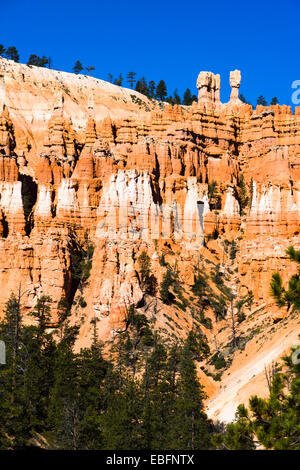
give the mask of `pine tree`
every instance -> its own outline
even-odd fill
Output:
[[[82,413],[79,394],[78,379],[78,360],[73,351],[74,344],[77,334],[77,330],[66,327],[63,337],[58,346],[55,359],[54,382],[50,396],[49,404],[48,425],[56,446],[61,449],[70,449],[75,450],[79,449],[78,434],[78,429]]]
[[[242,173],[239,177],[238,184],[238,197],[240,205],[240,211],[242,215],[244,210],[246,208],[249,203],[249,198],[247,192],[247,188],[245,183],[244,176]]]
[[[210,434],[212,430],[212,425],[208,420],[203,410],[203,401],[206,396],[197,379],[196,369],[189,346],[188,342],[185,343],[180,356],[178,387],[178,397],[176,401],[176,406],[172,426],[173,442],[172,449],[202,450],[211,448],[211,441]]]
[[[193,101],[190,89],[188,88],[187,88],[183,96],[183,105],[189,106],[191,105]]]
[[[44,67],[48,64],[48,60],[45,56],[41,57],[35,55],[31,55],[27,64],[28,65],[35,65],[40,67]]]
[[[252,396],[249,402],[249,411],[243,404],[238,407],[235,423],[228,424],[225,436],[220,438],[226,448],[232,450],[256,449],[256,444],[262,445],[265,449],[282,450],[300,450],[300,366],[299,361],[293,360],[293,352],[290,356],[283,358],[285,363],[286,371],[275,374],[272,381],[269,398],[263,399],[256,396]]]
[[[172,270],[170,266],[168,266],[166,271],[163,276],[163,279],[160,285],[160,295],[161,299],[165,304],[170,305],[175,299],[174,293],[170,292],[170,287],[173,285],[174,281],[174,276]]]
[[[141,280],[141,284],[142,288],[145,292],[146,293],[150,295],[155,295],[157,287],[157,281],[155,277],[151,272],[151,262],[150,258],[144,250],[139,257],[138,259],[140,267]]]
[[[2,44],[0,44],[0,56],[4,57],[6,53],[6,50]]]
[[[28,60],[27,65],[32,65],[42,67],[46,67],[44,66],[48,65],[49,60],[45,56],[41,57],[38,56],[34,54],[31,54]]]
[[[141,79],[136,82],[135,90],[143,94],[148,97],[149,97],[149,91],[147,83],[145,78],[143,76]]]
[[[263,96],[261,94],[257,99],[257,105],[267,106],[267,102]]]
[[[167,95],[167,88],[165,83],[164,80],[161,80],[158,84],[156,90],[156,98],[159,100],[163,101],[166,99]]]
[[[148,84],[149,96],[152,100],[155,96],[155,90],[156,88],[155,83],[152,79]]]
[[[282,278],[278,272],[273,273],[271,283],[270,285],[271,289],[271,294],[275,300],[277,305],[280,307],[286,306],[288,310],[291,306],[293,311],[300,311],[300,250],[296,250],[291,246],[285,251],[291,261],[298,263],[298,269],[296,274],[292,276],[289,280],[287,289],[284,288]]]
[[[87,67],[86,68],[87,72],[88,71],[89,76],[91,76],[91,72],[95,70],[95,67],[93,66],[89,66]]]
[[[174,91],[173,96],[173,104],[178,105],[182,104],[181,103],[181,99],[179,95],[178,94],[178,90],[177,87]]]
[[[241,102],[247,104],[251,105],[251,103],[245,98],[243,94],[239,94],[239,98]]]
[[[71,69],[73,70],[75,74],[80,74],[83,70],[84,69],[82,64],[78,59],[75,63],[74,67]]]
[[[131,89],[133,89],[133,86],[136,81],[135,79],[136,73],[134,72],[128,72],[127,77],[126,76],[127,80],[127,81],[130,85]]]
[[[50,305],[52,301],[51,297],[47,296],[43,296],[38,299],[36,304],[32,312],[31,311],[31,316],[37,319],[38,325],[38,332],[37,334],[38,338],[41,337],[45,330],[51,318],[51,309]]]
[[[277,97],[273,97],[271,100],[270,105],[275,105],[279,104],[279,102]]]
[[[118,79],[115,79],[114,84],[120,86],[122,86],[123,81],[123,77],[122,74],[120,74]]]
[[[5,53],[7,58],[14,61],[18,63],[19,61],[19,54],[16,48],[17,47],[12,46],[7,48]]]

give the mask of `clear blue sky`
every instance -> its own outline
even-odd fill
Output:
[[[281,103],[291,104],[291,82],[300,78],[299,52],[300,48],[299,20],[300,16],[300,0],[205,0],[146,0],[112,0],[51,0],[47,1],[27,0],[1,0],[1,12],[0,43],[6,47],[15,45],[20,52],[20,62],[26,62],[31,53],[50,56],[55,69],[70,71],[78,58],[85,65],[96,66],[94,76],[107,80],[108,72],[116,76],[122,71],[124,77],[128,71],[136,71],[139,77],[145,76],[147,81],[165,79],[170,95],[177,87],[181,96],[187,87],[196,92],[195,83],[199,71],[206,70],[221,74],[221,99],[226,102],[229,98],[229,71],[238,68],[242,73],[241,93],[254,104],[258,95],[263,94],[268,101],[276,95]]]

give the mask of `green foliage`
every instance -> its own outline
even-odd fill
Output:
[[[225,368],[227,364],[225,359],[223,355],[220,353],[218,352],[214,354],[210,360],[210,364],[211,363],[214,365],[215,369],[219,370],[220,369]]]
[[[138,259],[140,267],[141,281],[142,290],[146,293],[153,296],[155,295],[157,288],[157,282],[156,278],[151,272],[151,262],[150,258],[144,250],[139,257]]]
[[[80,74],[83,70],[84,69],[82,64],[78,59],[75,63],[74,67],[71,69],[73,70],[75,74]]]
[[[87,69],[85,70],[87,70],[90,77],[91,73],[91,72],[95,70],[95,67],[93,66],[89,66],[85,68]]]
[[[50,306],[52,301],[51,297],[47,296],[41,296],[37,301],[37,302],[31,314],[32,317],[36,318],[37,322],[42,333],[44,331],[50,320],[51,316],[51,308]]]
[[[202,325],[209,329],[212,329],[212,323],[210,318],[205,318],[205,312],[211,305],[212,292],[204,275],[200,273],[200,269],[196,267],[196,274],[194,278],[194,283],[192,287],[192,291],[196,298],[197,304],[199,308],[199,320]]]
[[[163,101],[166,99],[167,95],[167,88],[165,83],[164,80],[161,80],[158,84],[156,90],[156,98],[159,100]]]
[[[267,449],[300,449],[300,374],[300,366],[291,356],[285,358],[285,370],[274,376],[269,396],[266,400],[255,396],[250,399],[249,412],[243,404],[238,407],[236,421],[228,425],[225,432],[221,426],[213,426],[204,413],[203,402],[205,395],[198,381],[194,359],[201,360],[209,355],[209,349],[206,340],[199,330],[191,331],[183,345],[164,343],[157,333],[152,333],[145,315],[137,313],[133,306],[129,307],[126,330],[116,336],[110,359],[104,360],[99,345],[93,345],[76,353],[74,347],[79,328],[69,326],[65,320],[69,307],[63,298],[59,306],[64,323],[59,338],[43,327],[48,320],[50,299],[47,295],[40,298],[34,310],[39,323],[35,326],[27,326],[22,323],[19,292],[18,296],[12,294],[6,305],[4,318],[0,324],[0,339],[5,341],[7,349],[7,360],[5,365],[1,365],[0,384],[0,449],[23,449],[32,443],[32,438],[38,438],[47,449],[94,450],[106,449],[117,450],[164,449],[189,450],[221,448],[243,450],[255,449],[257,442]],[[211,360],[217,370],[226,367],[226,362],[222,354],[215,354]]]
[[[243,174],[241,174],[238,181],[238,198],[240,206],[240,211],[242,215],[244,210],[248,205],[250,200],[248,195],[247,188],[245,183]]]
[[[237,310],[237,319],[239,323],[243,322],[244,321],[246,317],[244,312],[243,311],[243,310],[245,306],[251,310],[253,302],[254,302],[254,296],[252,291],[249,291],[248,294],[236,301],[235,306]]]
[[[238,323],[242,323],[246,318],[245,314],[243,313],[245,312],[239,312],[237,316],[237,319]]]
[[[257,105],[267,106],[267,102],[263,96],[261,94],[257,99]]]
[[[195,101],[197,101],[197,97],[196,96],[191,94],[191,92],[189,88],[187,88],[183,96],[183,105],[189,106]]]
[[[286,289],[284,288],[282,278],[278,272],[273,273],[270,285],[272,297],[275,299],[277,305],[280,307],[286,306],[288,309],[292,306],[293,311],[300,311],[300,250],[296,250],[291,246],[285,251],[291,261],[295,262],[299,265],[297,273],[290,278],[288,284],[288,288]]]
[[[277,97],[273,97],[271,100],[270,105],[275,105],[279,104],[279,102]]]
[[[27,65],[32,65],[40,67],[45,67],[49,62],[48,58],[44,57],[46,56],[40,57],[34,54],[31,54],[28,60]]]
[[[172,304],[174,302],[175,298],[174,294],[170,291],[170,287],[173,286],[175,281],[174,274],[170,266],[167,266],[167,269],[163,276],[163,279],[160,285],[160,295],[162,302],[168,305]]]
[[[208,197],[211,199],[216,197],[218,190],[218,185],[216,181],[214,179],[212,182],[208,184]]]
[[[85,243],[79,243],[74,241],[71,247],[71,268],[72,278],[78,282],[81,286],[85,284],[90,276],[90,272],[92,267],[92,261],[94,250],[93,244],[89,242],[88,238],[86,236]]]
[[[155,96],[155,92],[156,86],[154,81],[152,79],[148,84],[149,98],[153,99]]]
[[[242,102],[243,103],[251,105],[252,104],[248,101],[246,99],[243,94],[239,94],[239,98]]]
[[[14,61],[18,63],[19,61],[19,54],[16,48],[17,47],[11,46],[7,48],[5,52],[6,58]]]
[[[179,90],[175,89],[173,95],[174,96],[170,96],[165,100],[172,105],[180,105],[181,103],[181,99],[179,95],[178,96],[178,91]]]
[[[143,77],[136,82],[135,90],[140,93],[144,94],[145,96],[149,97],[149,91],[147,83],[145,77]]]
[[[119,78],[114,80],[114,84],[120,86],[122,86],[123,81],[123,77],[122,74],[119,74]]]
[[[127,81],[130,85],[131,89],[133,89],[133,86],[136,81],[135,79],[136,73],[134,72],[128,72],[127,77],[126,76],[127,80]]]
[[[182,349],[180,354],[178,388],[178,397],[175,403],[175,410],[174,423],[172,427],[172,431],[174,435],[171,449],[180,449],[184,448],[189,450],[202,449],[207,449],[211,448],[211,441],[210,434],[212,430],[211,424],[207,419],[203,410],[203,400],[206,396],[197,379],[195,364],[193,360],[192,353],[189,347],[189,342],[187,341]]]
[[[281,450],[300,450],[300,365],[292,361],[292,354],[284,359],[286,368],[285,372],[275,374],[272,381],[269,397],[265,399],[254,396],[249,400],[249,410],[243,405],[239,405],[236,416],[236,422],[228,425],[223,442],[226,447],[232,450],[254,449],[256,442],[266,449]]]
[[[203,335],[199,329],[195,331],[190,331],[187,337],[186,342],[187,345],[192,354],[193,358],[193,360],[197,360],[200,361],[206,358],[210,355],[210,349],[206,338],[204,334]]]
[[[236,257],[236,254],[238,250],[237,244],[235,240],[232,240],[231,245],[230,243],[230,247],[229,256],[232,261],[234,261]]]
[[[216,321],[225,319],[227,312],[227,301],[223,294],[219,295],[215,295],[211,300],[211,306],[214,313],[215,319]]]

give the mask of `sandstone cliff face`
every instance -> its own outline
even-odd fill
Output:
[[[300,211],[300,114],[297,108],[294,116],[288,106],[253,107],[241,103],[238,97],[240,74],[237,70],[230,74],[232,90],[230,100],[227,104],[220,103],[220,77],[209,72],[201,72],[198,79],[199,101],[190,107],[173,106],[152,102],[138,93],[92,78],[17,64],[0,58],[0,153],[0,303],[1,307],[20,283],[23,293],[24,310],[30,310],[40,295],[47,294],[53,298],[53,323],[56,319],[57,302],[64,296],[72,302],[80,293],[87,306],[73,305],[73,320],[81,323],[80,344],[88,342],[91,335],[91,320],[96,318],[99,337],[107,341],[124,328],[127,309],[132,304],[145,309],[150,300],[146,298],[141,285],[138,257],[145,249],[151,258],[153,271],[159,283],[165,271],[159,258],[163,253],[172,265],[177,264],[182,284],[188,291],[194,280],[194,267],[200,254],[222,264],[224,240],[239,240],[236,267],[236,284],[240,296],[253,289],[257,305],[264,303],[270,304],[269,285],[272,272],[279,269],[286,280],[292,267],[285,257],[285,249],[291,244],[299,249]],[[94,248],[90,278],[79,287],[72,277],[72,256],[75,247],[88,241]],[[190,309],[179,315],[170,308],[164,308],[174,318],[176,335],[184,335],[193,323]],[[157,320],[161,328],[166,328],[166,322],[156,305]]]

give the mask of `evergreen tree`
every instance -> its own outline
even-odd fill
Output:
[[[196,368],[192,357],[192,353],[189,347],[189,341],[185,342],[180,357],[178,387],[178,396],[176,400],[176,404],[173,423],[171,432],[173,437],[172,449],[202,450],[212,448],[210,434],[212,431],[212,425],[208,420],[203,410],[203,401],[206,396],[197,379]]]
[[[127,77],[126,76],[127,80],[127,81],[130,85],[131,89],[133,89],[133,86],[136,81],[135,79],[136,73],[134,72],[128,72]]]
[[[88,71],[89,76],[91,76],[91,72],[95,70],[95,67],[93,66],[89,66],[87,67],[86,68],[87,72]]]
[[[257,105],[267,106],[267,102],[263,96],[261,94],[257,99]]]
[[[167,95],[167,88],[165,83],[164,80],[161,80],[158,84],[156,90],[156,98],[159,100],[163,101],[166,99]]]
[[[6,53],[6,50],[2,44],[0,44],[0,56],[4,57]]]
[[[31,54],[27,62],[27,66],[28,65],[38,66],[39,61],[39,57],[37,55],[33,54]]]
[[[149,91],[147,83],[145,78],[143,76],[141,79],[136,82],[135,90],[145,95],[145,96],[149,97]]]
[[[273,97],[271,100],[270,105],[275,105],[279,104],[279,102],[277,97]]]
[[[49,64],[47,63],[49,62],[47,58],[45,56],[41,57],[38,56],[34,54],[31,54],[28,60],[27,65],[32,65],[42,67],[44,67]]]
[[[155,90],[156,88],[155,83],[152,79],[148,84],[149,96],[152,100],[155,96]]]
[[[227,426],[227,431],[224,437],[219,439],[224,443],[225,448],[233,450],[255,449],[258,443],[266,449],[281,450],[300,450],[300,366],[299,361],[293,361],[293,353],[289,356],[284,358],[286,368],[286,372],[282,372],[275,374],[272,383],[269,397],[265,399],[254,396],[249,400],[249,411],[244,405],[240,405],[237,411],[235,423],[232,423]]]
[[[201,273],[200,273],[198,268],[197,267],[197,272],[194,279],[194,283],[192,287],[192,291],[193,293],[197,298],[197,303],[199,307],[200,311],[200,318],[203,318],[204,313],[206,309],[210,306],[210,301],[211,291],[208,285],[207,281]]]
[[[187,88],[183,96],[183,105],[190,106],[192,104],[193,100],[190,89],[188,88]]]
[[[172,270],[170,266],[167,266],[167,269],[163,276],[163,279],[160,285],[160,295],[161,299],[165,304],[170,305],[175,299],[174,293],[170,292],[170,287],[173,285],[174,281],[174,276]]]
[[[291,261],[298,263],[298,269],[296,274],[292,276],[289,280],[287,289],[284,288],[281,276],[278,272],[273,273],[270,287],[271,287],[271,294],[275,300],[277,305],[280,307],[286,306],[288,310],[291,306],[293,311],[300,311],[300,250],[296,250],[291,246],[285,251]]]
[[[5,53],[7,58],[14,61],[18,63],[19,61],[19,54],[16,48],[17,47],[11,46],[6,49],[6,53]]]
[[[238,198],[240,205],[240,207],[241,215],[246,207],[249,203],[249,198],[247,192],[247,188],[244,180],[244,176],[245,175],[241,174],[238,181]]]
[[[191,330],[188,335],[186,339],[186,344],[188,348],[192,355],[193,360],[197,360],[200,361],[206,358],[210,355],[210,349],[205,336],[198,328],[195,330]]]
[[[123,77],[122,74],[120,74],[118,79],[115,79],[114,84],[120,86],[122,86],[123,81]]]
[[[45,57],[47,56],[43,56],[40,58],[39,65],[41,67],[47,67],[45,66],[49,64],[49,58]]]
[[[247,104],[251,105],[251,103],[245,98],[243,94],[239,94],[239,98],[241,102]]]
[[[67,327],[57,349],[54,365],[54,382],[50,396],[48,425],[54,441],[54,445],[61,449],[70,449],[75,450],[79,449],[78,434],[78,429],[82,413],[80,402],[78,382],[78,363],[77,356],[74,354],[73,349],[76,337],[77,331]]]
[[[75,63],[74,67],[71,69],[73,70],[75,74],[80,74],[83,70],[84,69],[82,64],[78,59]]]
[[[151,262],[150,258],[144,250],[139,257],[138,259],[140,267],[141,281],[141,285],[143,290],[150,295],[155,295],[157,287],[157,281],[155,277],[151,272]]]
[[[52,301],[51,297],[47,296],[43,296],[38,299],[36,304],[32,312],[31,311],[31,316],[37,319],[38,325],[38,338],[43,334],[50,320],[51,316],[51,309],[50,305]]]
[[[103,448],[106,450],[136,450],[143,449],[143,440],[141,434],[141,421],[143,406],[143,394],[139,380],[129,379],[122,383],[121,387],[110,389],[110,394],[107,398],[107,407],[106,411],[101,418],[101,425],[103,437]]]
[[[173,98],[174,96],[173,100],[173,104],[178,105],[182,104],[181,103],[181,99],[179,95],[178,94],[178,90],[177,87],[174,91]]]

